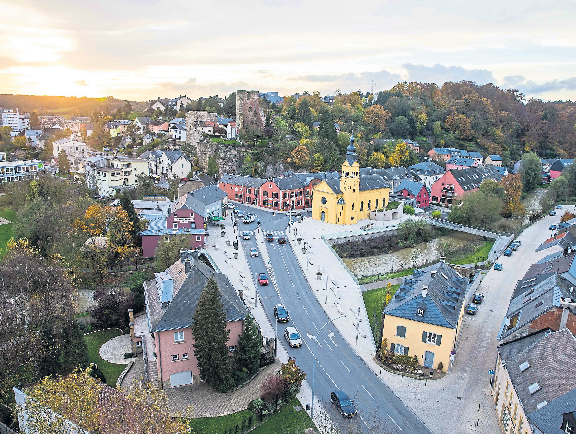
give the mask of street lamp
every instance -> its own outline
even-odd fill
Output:
[[[310,416],[313,421],[314,394],[315,382],[315,372],[316,358],[315,353],[316,347],[318,343],[318,339],[317,341],[318,336],[324,327],[330,323],[331,323],[336,320],[346,316],[347,315],[342,315],[338,317],[328,321],[319,329],[316,335],[316,336],[311,335],[307,334],[309,338],[314,340],[315,341],[315,345],[313,351],[313,356],[314,360],[313,367],[313,377],[312,392],[311,411]]]

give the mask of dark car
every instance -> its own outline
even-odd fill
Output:
[[[266,235],[266,239],[268,242],[272,242],[274,241],[274,237],[272,233],[267,233]]]
[[[484,295],[480,294],[475,294],[472,300],[473,303],[476,304],[481,304],[484,298]]]
[[[346,393],[340,390],[336,390],[331,393],[331,400],[334,405],[338,408],[342,416],[351,418],[355,416],[357,412],[352,401],[350,399]]]
[[[286,244],[286,238],[284,237],[279,237],[278,240],[278,244]]]
[[[551,216],[555,216],[556,215],[556,211],[552,211],[548,214]]]
[[[477,313],[477,309],[478,309],[476,305],[471,303],[467,305],[466,312],[466,313],[471,315],[475,315]]]
[[[266,273],[259,273],[258,276],[258,282],[261,286],[265,286],[268,285],[268,279]]]
[[[274,315],[276,318],[277,322],[283,322],[285,323],[289,321],[289,316],[287,311],[284,307],[283,305],[278,305],[274,306]]]
[[[512,249],[508,248],[504,251],[504,256],[511,256],[512,254]]]

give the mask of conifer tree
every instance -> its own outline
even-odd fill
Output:
[[[228,353],[227,343],[229,332],[226,328],[226,319],[220,292],[213,277],[211,277],[203,290],[195,310],[192,327],[194,338],[194,350],[201,376],[209,385],[218,391],[224,392],[233,387],[232,368],[232,360]]]
[[[238,378],[241,380],[254,374],[257,372],[260,366],[260,360],[262,344],[262,338],[254,320],[251,315],[247,315],[244,322],[243,332],[238,341],[238,347],[235,354],[236,369]]]

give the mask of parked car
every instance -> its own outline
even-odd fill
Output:
[[[278,244],[286,244],[286,238],[282,236],[278,238]]]
[[[562,206],[561,205],[557,205],[556,208],[557,209],[562,209]]]
[[[519,245],[514,242],[510,244],[509,247],[510,248],[514,251],[516,251],[518,249]]]
[[[495,263],[494,266],[494,270],[501,271],[502,271],[502,264],[500,263]]]
[[[252,248],[251,247],[250,252],[251,257],[257,257],[259,256],[258,249],[256,248]]]
[[[228,209],[234,209],[235,207],[236,206],[232,203],[228,203],[227,205]]]
[[[268,284],[268,279],[266,273],[259,273],[258,276],[258,283],[262,286],[267,286]]]
[[[274,315],[276,318],[277,322],[282,322],[284,323],[289,321],[289,316],[287,311],[284,307],[284,306],[279,304],[279,305],[274,306]]]
[[[238,219],[239,218],[243,218],[244,214],[243,211],[241,211],[237,209],[235,209],[235,211]]]
[[[480,294],[475,294],[472,300],[472,303],[477,304],[481,304],[484,298],[484,295]]]
[[[504,256],[511,256],[512,254],[512,249],[508,248],[504,251]]]
[[[331,393],[331,400],[334,405],[338,408],[342,416],[351,418],[355,416],[357,412],[352,401],[350,399],[346,393],[340,390],[336,390]]]
[[[274,237],[272,233],[267,233],[266,235],[266,239],[268,242],[272,242],[274,241]]]
[[[520,240],[514,240],[514,244],[515,243],[519,246],[522,244]]]
[[[557,226],[554,224],[553,224],[549,226],[549,230],[556,230]]]
[[[476,305],[471,303],[469,303],[466,309],[466,313],[471,315],[475,315],[477,313],[477,309],[478,309]]]
[[[249,240],[251,239],[251,235],[249,231],[244,231],[243,233],[242,231],[242,236],[244,240]]]
[[[551,216],[555,216],[556,215],[556,211],[550,211],[549,215]]]
[[[253,216],[247,215],[245,217],[244,215],[243,222],[244,224],[248,224],[254,222],[255,220]]]
[[[297,347],[301,347],[302,345],[302,340],[300,335],[295,327],[287,327],[284,332],[284,336],[288,343],[290,347],[296,348]]]

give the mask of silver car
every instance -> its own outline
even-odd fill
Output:
[[[250,252],[251,257],[257,257],[259,256],[258,249],[256,248],[252,248],[251,247]]]
[[[302,346],[302,341],[301,337],[299,333],[295,327],[287,327],[284,332],[284,336],[288,343],[290,347],[294,347],[293,348]]]

